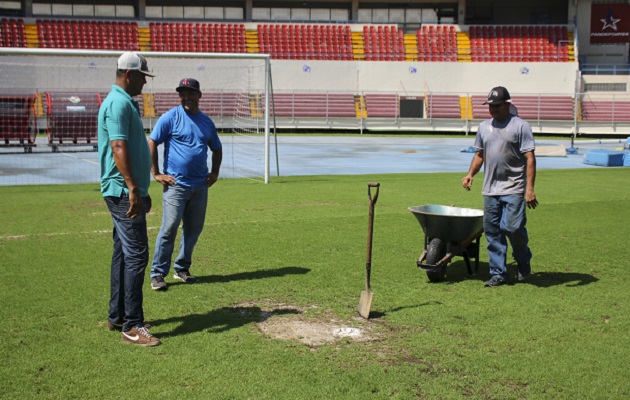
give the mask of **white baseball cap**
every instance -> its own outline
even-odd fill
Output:
[[[137,53],[133,52],[124,52],[118,60],[118,70],[136,70],[146,75],[151,77],[155,77],[156,75],[150,72],[148,68],[146,59],[141,55]]]

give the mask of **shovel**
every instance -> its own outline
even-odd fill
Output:
[[[372,247],[374,212],[374,206],[377,202],[380,184],[375,182],[369,182],[368,185],[369,212],[368,229],[367,254],[366,269],[366,290],[362,291],[358,308],[358,312],[363,318],[368,319],[369,317],[371,304],[373,296],[370,286],[371,265]],[[372,186],[376,188],[376,192],[372,198],[371,191]]]

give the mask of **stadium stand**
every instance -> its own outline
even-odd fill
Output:
[[[42,20],[37,20],[39,47],[44,48],[94,49],[105,50],[139,50],[138,41],[138,28],[135,22],[64,20]]]
[[[518,110],[518,115],[527,120],[572,120],[575,118],[574,113],[574,104],[573,97],[569,96],[512,96],[512,102]],[[489,118],[488,105],[482,105],[487,100],[487,96],[472,96],[473,118],[478,119],[485,119]]]
[[[616,101],[608,100],[610,101],[596,100],[582,100],[582,121],[592,121],[603,122],[607,121],[624,122],[630,122],[630,101]]]
[[[152,50],[157,51],[188,52],[242,53],[246,53],[246,41],[245,28],[244,24],[182,23],[149,23]]]
[[[351,60],[353,56],[350,26],[345,26],[290,24],[280,24],[276,25],[258,24],[257,29],[260,52],[270,54],[273,59],[333,60]]]
[[[273,108],[271,109],[276,116],[281,117],[321,117],[325,118],[330,117],[356,117],[355,100],[353,94],[343,93],[275,93],[273,96]]]
[[[12,19],[2,18],[0,25],[0,47],[26,47],[26,40],[25,27],[24,23],[22,19]]]
[[[271,54],[273,59],[395,61],[446,62],[466,61],[487,62],[521,62],[525,61],[564,62],[573,60],[573,34],[563,25],[471,25],[465,33],[456,25],[443,25],[425,24],[415,32],[415,45],[410,44],[414,34],[406,35],[395,25],[364,25],[360,31],[347,25],[289,23],[279,24],[258,23],[255,30],[247,31],[243,23],[150,22],[148,27],[139,28],[136,22],[98,21],[74,19],[65,20],[40,18],[36,20],[37,38],[30,47],[117,50],[146,50],[176,52],[201,52],[234,53],[258,52]],[[28,47],[23,19],[4,19],[0,28],[0,47]],[[139,39],[139,29],[147,31],[146,38]]]
[[[418,48],[418,61],[449,62],[454,62],[458,61],[457,33],[454,25],[425,25],[416,32]]]
[[[1,92],[0,95],[0,147],[19,146],[24,146],[26,152],[30,152],[30,148],[35,145],[35,141],[37,130],[37,120],[35,116],[36,93]]]
[[[405,61],[404,34],[394,26],[384,26],[380,25],[376,27],[372,25],[363,27],[363,35],[365,56],[365,60],[370,61]]]
[[[460,97],[457,95],[439,95],[431,94],[427,96],[426,106],[427,110],[426,114],[430,118],[460,118],[461,114],[460,105]]]
[[[481,26],[470,26],[469,30],[472,61],[493,62],[518,62],[522,61],[555,62],[565,62],[569,60],[569,38],[566,26],[528,25],[483,25]]]
[[[399,115],[399,100],[397,94],[385,94],[365,93],[365,104],[367,112],[367,117],[384,117],[397,118]]]
[[[98,113],[102,100],[101,94],[94,92],[46,92],[44,97],[47,120],[48,121],[47,132],[49,145],[53,146],[53,150],[56,150],[57,146],[64,145],[83,145],[88,144],[97,145],[97,135],[98,131],[97,127]]]
[[[229,92],[204,92],[199,102],[199,109],[212,118],[227,116],[233,116],[237,115],[238,110],[243,108],[239,106],[242,101],[249,98],[248,94]],[[154,95],[155,116],[161,116],[170,109],[181,104],[179,96],[176,92],[156,92]]]

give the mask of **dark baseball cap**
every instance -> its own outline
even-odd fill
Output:
[[[199,82],[195,79],[191,78],[185,78],[180,81],[179,86],[175,89],[179,92],[180,89],[187,88],[195,90],[200,92],[200,86]]]
[[[511,98],[508,91],[505,87],[500,86],[492,88],[488,95],[487,101],[482,104],[499,105],[505,102],[509,103]]]

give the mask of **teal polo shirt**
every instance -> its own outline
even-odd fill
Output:
[[[123,140],[127,142],[130,164],[133,177],[140,190],[141,196],[147,197],[150,183],[151,157],[139,110],[138,103],[120,87],[112,84],[112,89],[100,107],[98,118],[98,143],[101,177],[101,191],[103,196],[110,196],[119,197],[124,193],[130,193],[123,178],[115,164],[110,142],[114,140]]]

